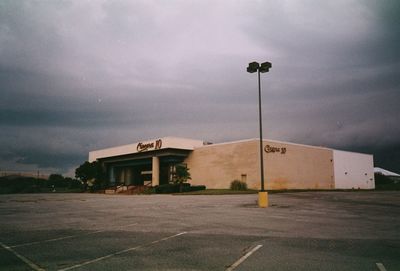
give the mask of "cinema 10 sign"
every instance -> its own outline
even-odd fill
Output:
[[[161,149],[162,145],[162,141],[163,140],[159,139],[153,142],[143,143],[141,142],[137,144],[137,152],[143,152],[152,150],[156,150]]]
[[[285,147],[276,147],[268,145],[266,145],[264,149],[265,152],[268,153],[276,153],[285,154],[287,150]]]

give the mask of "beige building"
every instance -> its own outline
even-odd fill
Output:
[[[203,141],[182,138],[167,137],[158,139],[140,142],[132,144],[89,152],[89,162],[97,160],[102,163],[104,169],[109,177],[109,185],[139,185],[150,184],[154,186],[168,183],[172,180],[176,163],[185,163],[190,170],[193,185],[204,185],[208,188],[228,188],[233,180],[240,180],[247,183],[248,187],[254,189],[260,189],[259,139],[253,139],[215,144],[204,143]],[[371,189],[375,187],[372,155],[341,151],[331,149],[270,140],[263,140],[265,179],[266,189]]]

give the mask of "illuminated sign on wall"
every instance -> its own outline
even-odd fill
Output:
[[[142,152],[152,150],[157,150],[161,148],[162,146],[162,141],[163,140],[159,139],[154,142],[143,143],[141,142],[137,144],[137,150],[138,152]]]
[[[281,147],[276,147],[268,145],[266,145],[264,149],[265,152],[268,153],[278,153],[285,154],[287,150],[286,149],[285,147],[279,148]]]

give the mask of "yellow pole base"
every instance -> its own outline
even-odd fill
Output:
[[[261,191],[259,192],[258,193],[258,204],[260,208],[265,208],[269,206],[268,197],[268,192],[266,191]]]

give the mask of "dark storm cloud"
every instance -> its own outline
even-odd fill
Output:
[[[283,56],[284,68],[287,79],[281,78],[281,85],[285,85],[283,94],[277,91],[273,94],[271,103],[278,104],[285,108],[281,110],[272,109],[270,123],[283,115],[273,114],[279,112],[288,116],[281,118],[287,122],[301,124],[308,128],[304,129],[295,124],[290,138],[309,143],[315,142],[347,148],[353,144],[364,144],[385,141],[387,145],[396,142],[400,132],[396,124],[399,110],[395,102],[398,98],[399,79],[398,72],[400,52],[392,50],[394,42],[398,40],[398,31],[394,23],[384,24],[386,20],[383,10],[387,10],[384,3],[380,6],[374,6],[358,4],[354,2],[323,3],[312,5],[293,5],[287,9],[278,9],[278,13],[274,12],[273,19],[277,19],[280,30],[272,31],[276,24],[269,24],[267,30],[250,25],[247,30],[255,29],[253,38],[261,43],[274,43],[285,52]],[[260,18],[271,18],[265,15],[270,12],[266,9],[257,9]],[[284,112],[287,107],[293,113],[292,117],[298,121],[290,121],[290,116]],[[390,131],[390,140],[381,132],[385,130]],[[284,124],[283,131],[276,132],[277,137],[289,128]],[[303,15],[294,17],[289,18],[292,14]],[[342,4],[344,9],[337,9]],[[283,72],[276,76],[283,76]]]
[[[48,169],[49,168],[53,168],[62,172],[64,172],[70,168],[79,164],[86,159],[87,159],[86,154],[81,154],[77,153],[71,154],[57,153],[45,151],[41,151],[38,149],[29,150],[29,149],[20,153],[16,152],[17,157],[20,157],[15,161],[20,164],[37,164],[39,169],[44,168]]]
[[[245,73],[247,62],[268,60],[273,63],[272,72],[262,75],[265,137],[308,144],[321,145],[379,154],[379,161],[394,168],[395,160],[400,168],[398,155],[390,155],[399,147],[400,129],[397,123],[400,110],[398,105],[400,80],[399,23],[399,4],[395,1],[337,1],[333,2],[313,1],[298,2],[250,1],[176,1],[165,3],[161,1],[4,1],[0,2],[0,86],[1,90],[0,111],[1,144],[0,167],[12,169],[39,168],[65,172],[82,162],[89,150],[133,142],[138,140],[171,135],[195,138],[216,142],[257,137],[257,83],[255,75]]]

